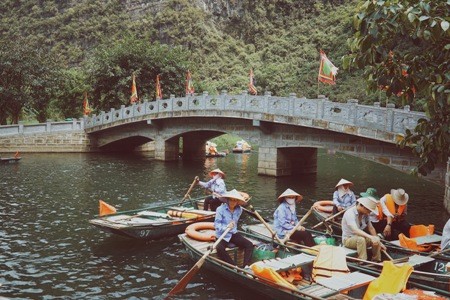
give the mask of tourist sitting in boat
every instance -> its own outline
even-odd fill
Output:
[[[225,202],[226,199],[220,196],[226,192],[226,187],[224,179],[226,174],[218,168],[212,171],[208,174],[213,178],[207,182],[200,181],[197,177],[197,184],[210,191],[212,194],[206,197],[204,203],[204,210],[208,210],[215,211],[221,204]]]
[[[380,199],[377,195],[377,190],[371,187],[367,188],[366,192],[361,192],[360,195],[362,197],[370,197],[374,198],[377,202],[378,215],[372,212],[369,215],[369,219],[375,229],[377,233],[381,233],[383,230],[383,224],[380,223],[380,219],[382,219],[382,213],[381,206],[379,200]]]
[[[244,258],[242,267],[246,267],[250,265],[253,251],[253,244],[239,233],[237,230],[237,224],[243,210],[241,206],[248,205],[245,199],[237,190],[233,189],[222,196],[226,199],[226,203],[223,204],[217,209],[214,223],[216,238],[220,237],[227,228],[232,228],[223,239],[216,247],[218,256],[219,258],[228,263],[233,265],[237,265],[226,251],[226,248],[233,244],[244,249]]]
[[[409,195],[404,191],[406,190],[400,188],[398,189],[392,189],[390,193],[385,195],[380,199],[380,203],[382,210],[382,214],[380,222],[380,225],[382,229],[382,233],[387,240],[396,240],[399,233],[403,233],[406,237],[410,238],[410,233],[409,233],[411,225],[407,222],[406,218],[407,212],[407,203],[409,199]]]
[[[378,215],[377,203],[375,199],[371,197],[362,197],[357,200],[356,206],[349,208],[344,214],[342,221],[342,237],[343,245],[348,248],[357,250],[359,260],[360,259],[367,260],[367,249],[370,245],[372,248],[372,261],[381,262],[381,249],[386,250],[386,247],[381,242],[374,228],[369,220],[369,214],[372,212]],[[368,227],[368,233],[363,230]]]
[[[335,190],[333,194],[333,215],[334,215],[339,212],[350,207],[356,203],[356,198],[354,192],[349,188],[354,185],[353,184],[353,183],[345,179],[341,179],[337,184],[335,187]]]
[[[446,223],[443,229],[442,236],[442,238],[440,246],[441,251],[445,250],[450,248],[450,218]]]
[[[206,143],[206,155],[217,155],[218,153],[217,148],[217,144],[216,144],[212,142],[208,141]]]
[[[274,213],[274,228],[279,238],[282,239],[286,236],[286,234],[292,230],[297,224],[299,222],[296,213],[296,203],[299,203],[303,198],[301,195],[289,188],[279,196],[277,200],[280,204]],[[298,244],[303,243],[307,246],[311,247],[315,245],[314,240],[310,232],[306,231],[303,226],[299,226],[298,228],[289,238]]]

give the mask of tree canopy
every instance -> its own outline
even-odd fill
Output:
[[[450,9],[450,0],[441,1],[419,0],[397,0],[393,1],[375,0],[363,2],[354,18],[355,36],[348,41],[353,54],[344,57],[344,66],[349,69],[352,65],[364,70],[369,92],[374,92],[382,89],[388,96],[397,96],[405,103],[415,107],[421,99],[429,118],[420,120],[414,131],[408,130],[400,146],[409,146],[420,159],[417,171],[424,175],[432,171],[438,162],[446,162],[450,154],[450,74],[449,70],[450,52],[450,17],[448,13]]]

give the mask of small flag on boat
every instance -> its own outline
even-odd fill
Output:
[[[158,74],[156,78],[156,100],[162,99],[162,92],[160,82],[160,75]]]
[[[132,78],[131,95],[130,99],[130,103],[133,104],[137,102],[138,102],[138,100],[137,89],[135,80],[135,76],[133,73]]]
[[[249,93],[252,95],[257,95],[257,90],[254,84],[255,84],[254,76],[253,71],[254,70],[250,69],[249,79],[249,83],[248,87],[249,89]]]
[[[193,95],[195,91],[192,81],[191,74],[189,70],[187,71],[186,82],[186,96],[189,95]]]
[[[84,92],[83,109],[83,114],[85,115],[89,115],[92,111],[91,107],[90,107],[87,97],[87,92]]]
[[[329,84],[334,85],[338,68],[334,66],[332,62],[328,59],[325,53],[321,49],[320,51],[320,66],[319,70],[318,81]]]
[[[102,216],[116,213],[116,208],[113,206],[108,204],[102,200],[99,200],[99,216]]]

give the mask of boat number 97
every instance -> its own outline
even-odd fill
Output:
[[[139,232],[139,236],[142,237],[146,237],[150,234],[150,230],[142,230]]]
[[[434,272],[435,271],[437,273],[445,273],[446,271],[445,272],[446,268],[446,265],[444,263],[440,262],[435,262]]]

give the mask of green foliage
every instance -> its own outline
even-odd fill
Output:
[[[13,123],[17,123],[23,108],[31,109],[37,112],[37,119],[43,122],[47,119],[46,109],[56,90],[57,83],[59,79],[59,69],[58,58],[49,56],[41,49],[37,49],[31,44],[20,38],[18,38],[13,41],[6,41],[0,44],[0,124],[6,124],[9,117]]]
[[[114,45],[103,45],[97,48],[91,57],[87,65],[89,72],[92,89],[92,98],[91,105],[97,109],[106,110],[112,108],[117,108],[123,104],[128,106],[132,81],[132,74],[136,75],[136,83],[138,90],[138,97],[143,101],[147,100],[150,101],[155,99],[156,81],[156,76],[160,73],[160,81],[162,88],[163,98],[168,98],[171,93],[181,95],[184,91],[184,87],[185,73],[189,66],[188,60],[189,54],[180,47],[171,47],[157,43],[150,44],[148,41],[142,40],[135,37],[128,37],[120,41],[116,41]]]
[[[349,44],[353,53],[344,59],[345,66],[355,65],[360,68],[364,69],[369,91],[374,92],[381,87],[385,90],[388,97],[397,96],[402,100],[403,104],[424,105],[431,120],[421,120],[413,132],[408,131],[400,146],[410,146],[412,150],[419,158],[420,162],[417,171],[425,175],[432,171],[438,162],[446,162],[450,153],[450,75],[449,70],[450,48],[449,12],[450,1],[408,0],[386,1],[378,1],[367,1],[362,4],[354,18],[354,23],[356,30],[355,37],[349,40]],[[419,100],[416,104],[416,94],[420,95]]]

